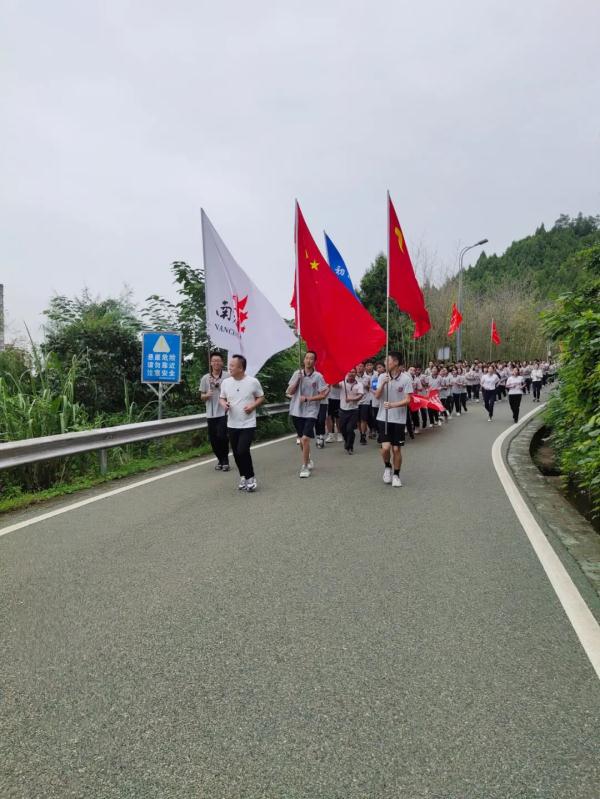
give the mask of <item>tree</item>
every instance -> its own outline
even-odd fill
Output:
[[[114,412],[124,408],[125,383],[140,384],[141,345],[139,335],[141,324],[131,300],[130,292],[125,292],[121,297],[103,299],[93,298],[86,289],[79,297],[71,298],[61,295],[54,297],[44,312],[49,321],[45,328],[45,340],[41,348],[46,355],[52,353],[64,370],[68,371],[75,357],[79,365],[75,382],[75,397],[92,415],[105,412]]]

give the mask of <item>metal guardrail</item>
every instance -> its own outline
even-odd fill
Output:
[[[100,471],[106,472],[106,449],[207,428],[206,414],[192,415],[111,427],[94,429],[58,435],[13,441],[0,444],[0,470],[6,469],[61,457],[74,455],[92,451],[99,451]],[[258,418],[274,415],[289,411],[289,402],[264,405],[259,411]]]

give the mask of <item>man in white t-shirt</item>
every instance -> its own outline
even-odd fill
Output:
[[[378,416],[379,442],[381,446],[381,453],[384,463],[383,482],[394,487],[401,487],[400,472],[402,461],[401,447],[404,446],[407,412],[410,401],[410,396],[413,392],[413,383],[409,374],[402,369],[400,352],[390,352],[387,361],[387,373],[380,375],[375,395],[380,401]]]
[[[315,436],[315,425],[319,414],[320,402],[327,396],[328,386],[321,374],[315,370],[316,356],[315,351],[307,351],[304,357],[304,369],[295,371],[289,382],[286,394],[290,399],[290,413],[297,435],[300,439],[302,451],[302,465],[299,476],[305,478],[309,477],[314,465],[310,456],[310,442]]]
[[[264,401],[264,393],[259,381],[254,377],[246,375],[246,357],[236,354],[231,356],[229,364],[229,376],[221,383],[220,403],[228,413],[228,432],[232,450],[240,475],[239,489],[254,492],[257,487],[250,450],[256,429],[256,410]]]

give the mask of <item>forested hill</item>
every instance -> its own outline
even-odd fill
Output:
[[[571,257],[579,251],[600,243],[600,216],[583,217],[580,213],[575,219],[562,214],[550,230],[546,230],[543,224],[536,230],[535,234],[514,242],[509,246],[503,255],[487,255],[483,252],[474,266],[465,271],[465,282],[473,292],[480,295],[487,295],[506,285],[528,286],[536,299],[551,299],[563,292],[575,289],[580,283],[582,275],[578,259]]]

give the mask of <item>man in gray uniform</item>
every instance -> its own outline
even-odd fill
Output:
[[[400,472],[402,461],[401,447],[404,446],[407,411],[407,407],[410,403],[410,395],[413,391],[413,384],[409,374],[403,371],[400,353],[396,352],[390,352],[387,361],[387,373],[380,375],[375,395],[380,401],[378,414],[379,442],[381,446],[381,452],[384,463],[383,482],[394,487],[401,487]]]
[[[308,350],[304,357],[304,369],[295,371],[289,382],[286,394],[290,399],[290,412],[297,435],[300,439],[302,451],[302,465],[299,475],[302,479],[310,476],[314,464],[310,456],[310,442],[315,436],[315,426],[319,412],[320,402],[327,396],[328,387],[322,375],[315,370],[316,353]]]
[[[217,461],[215,470],[228,472],[230,469],[228,457],[229,451],[229,443],[227,433],[227,412],[219,401],[222,380],[229,376],[223,370],[223,361],[220,353],[212,353],[210,359],[210,371],[201,378],[199,389],[201,398],[206,404],[206,412],[208,433],[210,444]]]

